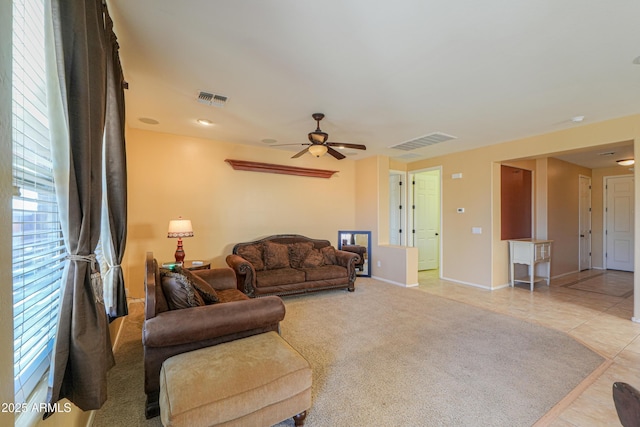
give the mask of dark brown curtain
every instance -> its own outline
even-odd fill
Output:
[[[125,116],[125,106],[124,95],[125,83],[119,58],[117,38],[113,30],[113,22],[105,6],[105,19],[107,40],[107,87],[105,132],[104,145],[105,203],[102,220],[103,224],[102,243],[107,269],[104,275],[104,296],[107,313],[111,319],[127,315],[128,311],[124,280],[121,264],[124,255],[127,231],[127,185],[126,150],[124,130]]]
[[[62,228],[68,255],[60,296],[60,314],[49,383],[48,403],[54,403],[63,398],[67,398],[83,410],[99,409],[106,399],[106,376],[108,370],[114,363],[109,334],[107,317],[102,299],[101,283],[94,252],[100,236],[102,181],[102,148],[105,112],[107,62],[106,57],[106,38],[101,0],[50,0],[54,50],[66,134],[54,135],[52,145],[69,171],[63,171],[64,178],[55,184],[59,189],[59,200]]]

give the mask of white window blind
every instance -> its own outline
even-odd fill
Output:
[[[24,403],[49,369],[56,329],[64,254],[63,242],[54,188],[47,112],[44,35],[44,0],[13,0],[13,51],[12,128],[13,150],[13,265],[14,355],[14,378],[16,403]]]

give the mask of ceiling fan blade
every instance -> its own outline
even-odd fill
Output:
[[[301,156],[307,152],[309,148],[310,147],[307,147],[305,148],[290,158],[297,158]]]
[[[293,143],[289,144],[279,144],[269,145],[270,147],[285,146],[305,145],[312,145],[309,143]]]
[[[346,156],[334,149],[330,147],[326,147],[328,148],[328,153],[334,157],[339,160],[344,159]]]
[[[366,146],[361,144],[344,143],[336,142],[327,142],[326,145],[341,148],[339,147],[350,148],[355,149],[366,150]]]

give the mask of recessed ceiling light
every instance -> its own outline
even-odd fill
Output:
[[[159,124],[159,121],[156,120],[151,118],[147,118],[143,117],[144,118],[139,118],[139,122],[140,121],[146,124],[155,125]]]
[[[205,126],[211,126],[215,124],[210,120],[206,119],[205,119],[197,119],[197,123],[198,123]]]
[[[585,120],[585,116],[576,116],[571,118],[571,121],[575,123],[579,123]]]

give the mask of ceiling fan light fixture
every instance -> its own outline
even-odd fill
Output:
[[[636,160],[632,159],[621,159],[623,160],[618,160],[616,161],[618,165],[623,166],[630,166],[634,164]]]
[[[310,154],[316,157],[320,157],[327,153],[328,149],[328,147],[324,145],[311,145],[308,150]]]

